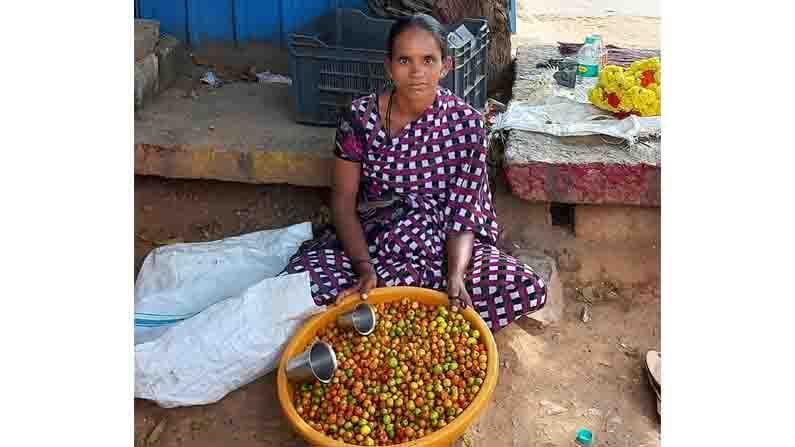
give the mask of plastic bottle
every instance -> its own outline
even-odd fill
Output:
[[[592,34],[591,37],[593,37],[595,45],[598,49],[598,53],[600,56],[600,73],[608,63],[608,52],[604,40],[600,34]]]
[[[589,89],[595,87],[598,81],[600,60],[601,56],[598,49],[594,46],[594,37],[588,36],[586,41],[577,54],[578,69],[577,78],[577,84]]]

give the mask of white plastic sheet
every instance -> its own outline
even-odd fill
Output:
[[[308,273],[278,276],[302,242],[312,237],[309,222],[277,230],[264,231],[207,243],[179,244],[155,249],[145,260],[136,282],[135,295],[136,325],[135,368],[135,397],[152,400],[164,407],[207,404],[216,402],[235,389],[252,381],[276,368],[283,347],[306,318],[323,310],[312,300]]]
[[[589,104],[584,104],[567,98],[552,96],[544,104],[534,105],[519,101],[512,101],[506,112],[498,116],[497,121],[491,129],[496,130],[515,129],[561,136],[605,135],[623,139],[629,144],[634,144],[638,138],[654,135],[659,135],[661,131],[661,117],[644,117],[630,116],[620,120]]]
[[[232,391],[276,369],[282,351],[287,342],[308,317],[323,310],[314,304],[310,294],[308,273],[302,273],[266,279],[249,288],[240,295],[217,303],[193,317],[175,325],[155,340],[137,345],[135,349],[135,397],[156,401],[161,406],[167,408],[180,406],[210,404],[218,401]]]
[[[135,344],[154,340],[172,325],[193,316],[217,302],[240,294],[249,287],[268,277],[273,277],[281,271],[302,243],[312,237],[311,222],[306,222],[285,228],[262,231],[210,242],[179,244],[154,249],[145,259],[135,284]]]

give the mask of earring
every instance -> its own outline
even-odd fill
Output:
[[[395,87],[395,83],[393,79],[389,78],[388,78],[385,83],[385,88],[388,89],[392,89]]]

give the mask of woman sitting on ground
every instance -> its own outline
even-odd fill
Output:
[[[546,289],[543,280],[526,265],[496,248],[498,227],[487,175],[487,144],[482,114],[438,85],[452,67],[441,25],[431,16],[420,14],[398,20],[390,31],[385,66],[393,86],[380,95],[373,94],[353,101],[350,110],[341,117],[336,139],[332,205],[334,228],[304,245],[292,258],[284,273],[309,272],[312,296],[318,305],[326,305],[353,293],[367,294],[370,289],[380,286],[416,286],[446,291],[452,302],[464,307],[471,305],[495,332],[519,317],[540,309],[545,305]]]

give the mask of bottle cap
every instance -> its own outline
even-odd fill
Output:
[[[585,43],[587,44],[591,44],[595,42],[595,40],[593,36],[588,36],[586,39]]]
[[[580,429],[577,433],[576,439],[577,443],[583,446],[588,446],[592,444],[593,440],[593,434],[590,430],[586,429]]]

